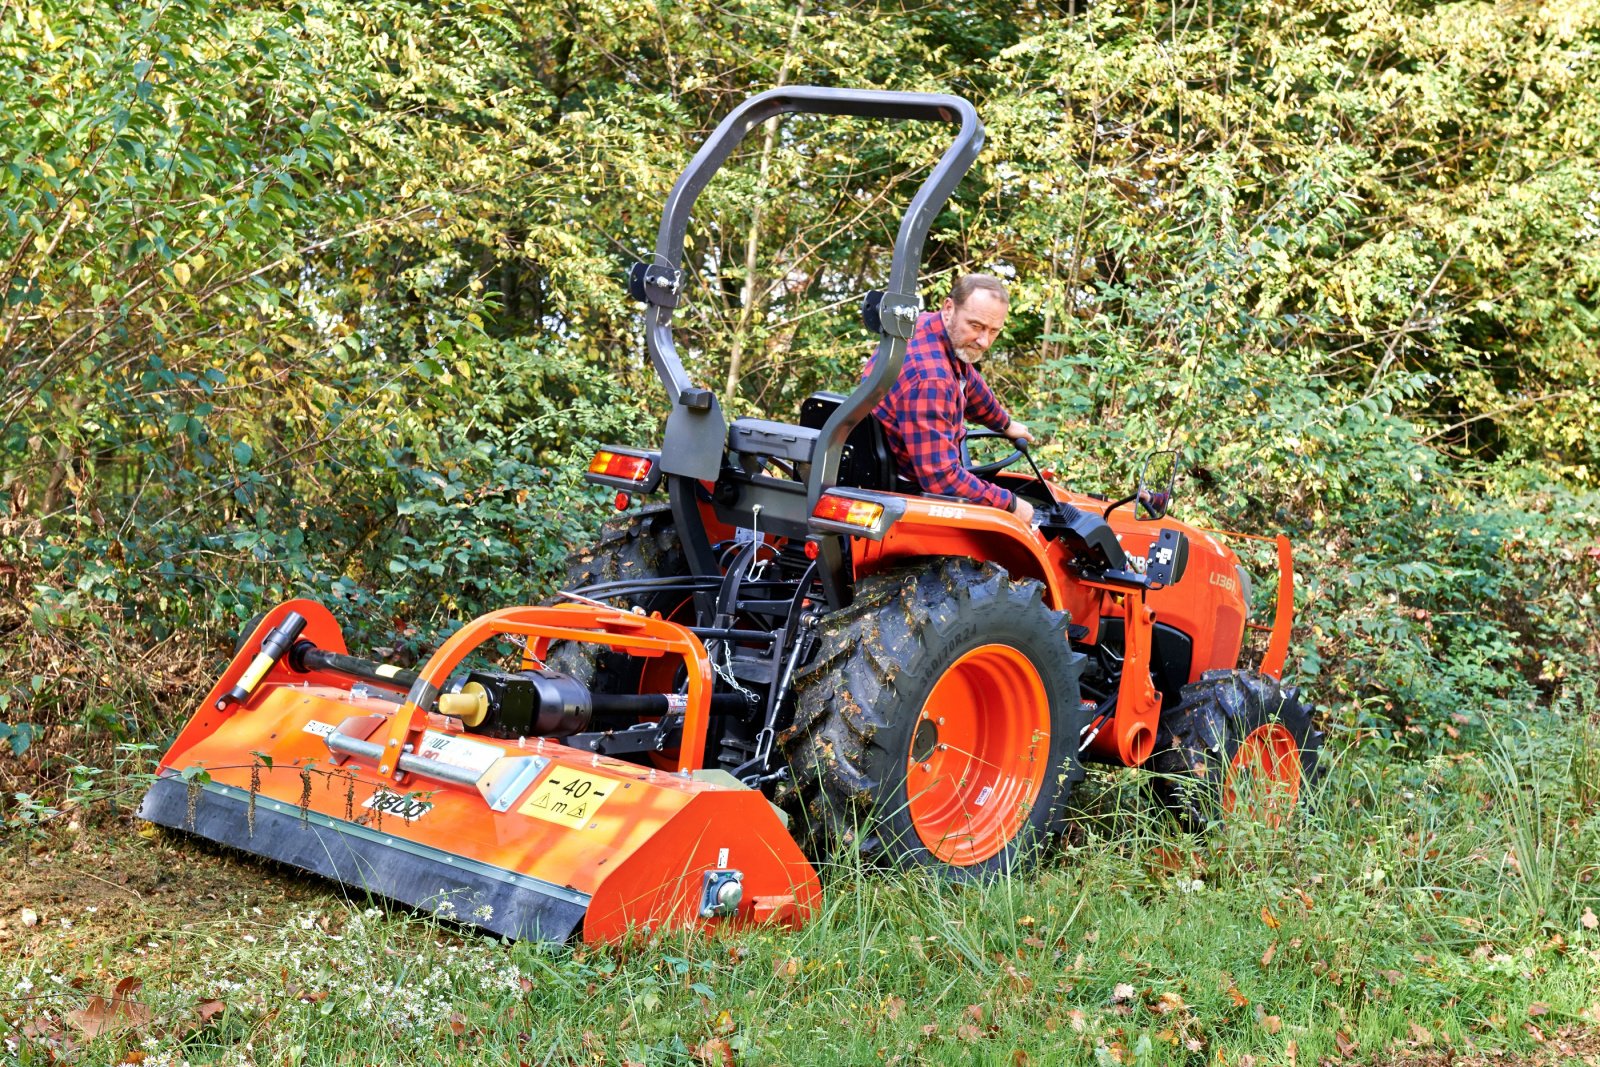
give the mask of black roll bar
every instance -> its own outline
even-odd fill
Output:
[[[797,86],[775,89],[752,97],[724,117],[681,174],[668,197],[652,262],[636,269],[635,295],[648,301],[645,328],[647,352],[666,389],[670,404],[662,462],[665,473],[709,481],[718,476],[728,428],[712,390],[695,387],[686,374],[673,342],[670,321],[681,288],[683,244],[693,205],[709,180],[750,132],[773,116],[793,112],[959,123],[958,135],[921,186],[900,221],[886,290],[880,303],[881,337],[871,373],[852,391],[819,431],[807,491],[809,506],[835,480],[844,443],[853,428],[883,396],[898,375],[919,307],[917,280],[924,243],[935,216],[983,147],[984,129],[972,104],[954,95]]]

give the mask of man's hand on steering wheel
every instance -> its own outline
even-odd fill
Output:
[[[1035,441],[1033,433],[1025,424],[1013,419],[1008,424],[1003,432],[1004,436],[1016,440],[1020,439],[1025,440],[1031,445]]]

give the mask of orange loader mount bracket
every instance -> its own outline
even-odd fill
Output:
[[[144,819],[321,874],[356,888],[506,936],[548,940],[616,940],[631,930],[804,922],[820,899],[817,875],[763,794],[734,782],[694,778],[694,754],[703,748],[711,670],[701,641],[680,625],[626,612],[586,606],[508,608],[470,622],[435,652],[403,696],[380,680],[359,684],[331,669],[297,670],[290,655],[273,662],[242,701],[215,708],[251,667],[264,639],[293,615],[305,620],[298,641],[341,655],[346,645],[332,616],[314,601],[296,599],[268,611],[161,762],[159,777],[139,808]],[[591,642],[639,656],[680,655],[688,668],[683,754],[677,774],[577,750],[547,738],[498,739],[464,732],[461,722],[432,710],[449,675],[473,649],[500,635],[525,638],[530,659],[542,658],[552,640]]]

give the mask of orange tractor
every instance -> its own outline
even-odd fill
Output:
[[[1086,761],[1155,769],[1159,793],[1188,826],[1200,830],[1247,800],[1269,820],[1284,817],[1314,773],[1320,739],[1296,690],[1279,682],[1289,642],[1293,587],[1288,542],[1278,537],[1277,613],[1258,669],[1239,669],[1251,600],[1246,573],[1220,536],[1167,518],[1176,457],[1155,454],[1135,491],[1116,501],[1065,491],[1020,451],[974,469],[1031,501],[1036,522],[900,484],[871,409],[896,379],[920,304],[915,281],[928,225],[982,147],[983,129],[971,104],[953,96],[793,87],[752,97],[723,120],[672,189],[652,259],[633,268],[629,289],[645,306],[645,345],[671,402],[662,447],[602,449],[586,475],[629,507],[634,496],[666,497],[628,512],[570,562],[564,604],[504,609],[466,624],[415,672],[349,655],[332,615],[311,600],[278,605],[250,629],[217,685],[165,756],[142,816],[515,938],[611,940],[631,929],[804,921],[821,888],[807,855],[845,846],[879,861],[931,868],[955,880],[987,876],[1028,860],[1048,841]],[[958,133],[902,218],[886,288],[867,295],[861,313],[881,339],[871,370],[851,393],[810,396],[795,423],[725,417],[713,393],[690,382],[672,343],[688,214],[707,181],[751,129],[787,111],[954,123]]]

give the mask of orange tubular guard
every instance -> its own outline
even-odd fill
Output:
[[[707,731],[712,675],[710,662],[699,639],[683,627],[664,620],[626,612],[575,604],[550,607],[516,607],[499,610],[475,619],[451,636],[418,672],[420,680],[436,691],[468,653],[496,635],[514,635],[536,639],[527,654],[541,663],[552,640],[565,640],[607,644],[612,650],[643,657],[657,657],[671,652],[682,657],[688,672],[688,698],[677,770],[686,772],[700,769]],[[386,752],[400,752],[426,729],[426,718],[416,702],[425,692],[414,689],[400,713],[393,717],[385,745]],[[392,774],[392,765],[381,764],[378,772]]]

